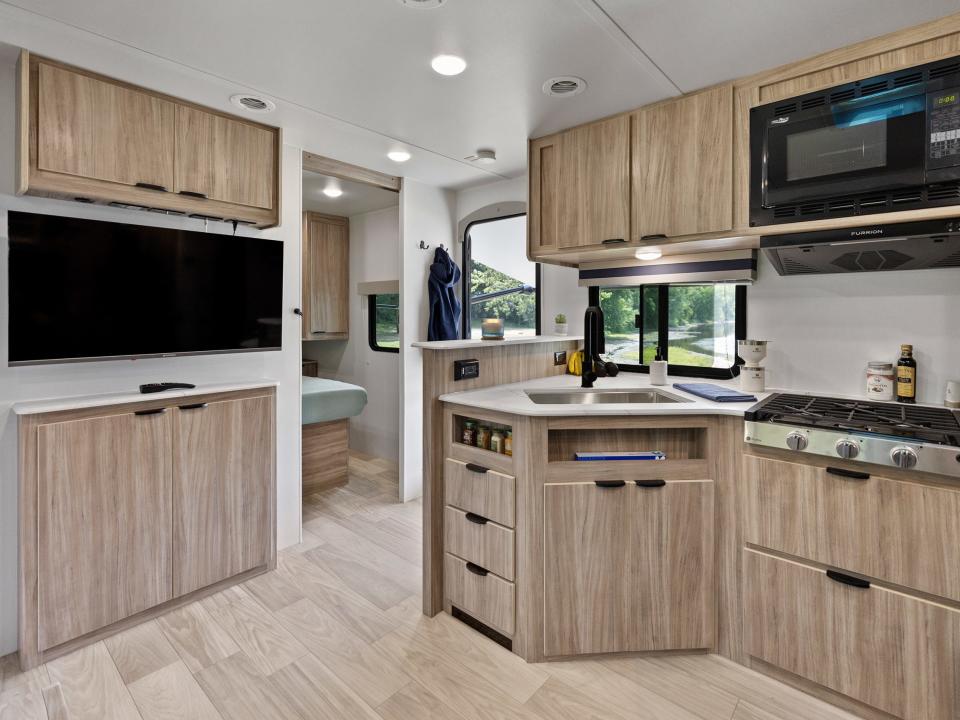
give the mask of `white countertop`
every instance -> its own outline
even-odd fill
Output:
[[[214,393],[227,392],[277,386],[277,381],[262,379],[240,382],[198,385],[192,389],[179,389],[155,393],[141,394],[136,386],[129,392],[55,398],[14,403],[13,408],[15,415],[27,415],[140,402],[144,401],[186,397]]]
[[[715,402],[685,393],[673,387],[674,382],[684,383],[707,382],[739,390],[739,380],[721,380],[681,377],[670,377],[666,386],[651,386],[648,374],[621,372],[616,378],[599,378],[594,384],[593,390],[658,389],[681,397],[691,402],[661,403],[623,403],[583,405],[579,404],[536,404],[526,395],[525,390],[571,390],[580,388],[581,380],[580,376],[566,375],[545,378],[469,391],[450,393],[440,396],[440,401],[486,410],[510,414],[531,416],[640,415],[695,415],[708,414],[740,416],[756,402],[730,403]],[[758,400],[763,400],[775,391],[769,390],[762,393],[755,393]]]
[[[471,339],[440,341],[425,341],[412,343],[411,347],[433,350],[445,350],[482,347],[495,347],[505,345],[513,345],[537,343],[551,343],[569,341],[582,341],[584,336],[566,335],[538,335],[534,336],[506,337],[503,341],[488,341]]]

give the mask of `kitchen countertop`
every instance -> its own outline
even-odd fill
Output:
[[[472,339],[439,341],[425,341],[412,343],[410,346],[428,350],[444,350],[487,347],[496,347],[504,345],[514,345],[538,343],[552,343],[570,341],[582,341],[584,336],[572,335],[538,335],[532,336],[508,337],[501,341],[488,341]]]
[[[583,405],[577,404],[536,404],[525,394],[524,390],[571,390],[580,388],[581,377],[571,375],[555,376],[511,384],[441,395],[439,401],[480,409],[516,415],[545,416],[701,415],[706,414],[742,416],[755,402],[729,403],[714,402],[685,393],[672,386],[674,382],[707,382],[739,390],[739,379],[723,380],[677,377],[670,377],[666,386],[651,386],[648,375],[637,373],[621,373],[616,377],[598,379],[594,384],[594,390],[630,390],[655,388],[691,400],[683,403],[624,403]],[[755,394],[759,401],[773,394],[774,390]]]
[[[131,392],[66,397],[20,402],[13,404],[13,410],[16,415],[28,415],[95,407],[109,406],[153,400],[158,400],[269,387],[276,387],[278,383],[272,380],[253,380],[242,382],[204,384],[192,389],[177,389],[164,392],[141,394],[137,388]]]

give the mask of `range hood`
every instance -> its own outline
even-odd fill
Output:
[[[960,218],[877,225],[811,232],[764,236],[760,240],[760,246],[780,275],[794,275],[948,268],[960,268]]]

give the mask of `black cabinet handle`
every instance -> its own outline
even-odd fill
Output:
[[[641,242],[646,242],[650,241],[663,240],[667,239],[667,235],[660,233],[655,233],[641,236]]]
[[[489,571],[482,567],[471,562],[466,562],[466,569],[472,573],[479,576],[486,576]]]
[[[858,588],[865,589],[869,589],[871,585],[869,581],[833,570],[828,569],[826,572],[828,578],[836,582]]]
[[[135,416],[142,416],[162,414],[166,412],[166,408],[156,408],[154,409],[135,411]]]
[[[621,244],[626,242],[626,240],[622,238],[609,238],[611,239],[606,239],[601,242],[601,244],[606,245]]]
[[[668,483],[663,479],[651,479],[649,480],[636,480],[635,483],[638,487],[647,488],[658,488],[663,487]]]
[[[480,474],[485,474],[490,470],[483,466],[477,464],[471,463],[466,463],[466,467],[469,471]]]
[[[192,191],[182,190],[178,192],[178,194],[189,197],[203,199],[207,199],[207,195],[204,193]]]
[[[859,480],[866,480],[870,479],[871,475],[866,473],[848,470],[842,468],[830,467],[826,467],[826,473],[842,477]]]
[[[204,402],[192,404],[183,405],[179,406],[179,410],[189,410],[202,409],[208,407],[208,403]]]
[[[144,182],[137,182],[135,186],[139,188],[151,190],[161,192],[168,192],[167,188],[161,185],[148,183]]]
[[[488,519],[480,515],[470,512],[466,512],[466,519],[472,523],[480,525],[484,525],[488,523]]]
[[[597,480],[593,482],[595,483],[596,487],[601,488],[617,488],[625,486],[626,482],[622,480]]]

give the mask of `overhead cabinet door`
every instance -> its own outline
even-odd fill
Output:
[[[310,340],[322,339],[325,334],[347,334],[349,317],[349,228],[347,219],[313,213],[304,213],[304,224],[303,289],[305,310],[303,339]]]
[[[636,111],[633,139],[633,203],[635,240],[655,239],[659,236],[671,237],[728,230],[732,228],[732,159],[733,131],[732,86],[724,85]]]
[[[163,411],[137,415],[133,413],[49,424],[38,427],[38,555],[39,647],[43,651],[171,599],[171,413]]]
[[[41,61],[37,67],[37,167],[41,170],[129,185],[147,185],[170,191],[174,183],[174,139],[175,105],[169,101],[114,83],[109,83]]]
[[[274,208],[275,149],[276,135],[265,128],[217,115],[187,106],[177,106],[176,111],[176,179],[175,188],[177,192],[235,204],[270,209]]]
[[[559,140],[558,186],[559,196],[557,232],[560,247],[600,246],[604,244],[629,240],[630,226],[630,118],[625,115],[566,131],[561,134]]]

